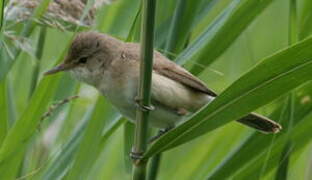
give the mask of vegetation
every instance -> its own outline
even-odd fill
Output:
[[[246,0],[201,0],[197,1],[181,0],[157,0],[155,27],[155,48],[191,71],[221,95],[189,119],[148,146],[143,158],[151,158],[153,163],[148,164],[148,178],[153,179],[194,179],[312,179],[311,169],[312,89],[312,37],[308,37],[312,32],[312,2],[308,0],[268,0],[264,1]],[[9,11],[12,4],[8,1],[0,0],[0,173],[0,179],[131,179],[132,165],[129,155],[134,137],[134,125],[128,122],[93,88],[73,80],[67,72],[49,77],[43,77],[43,72],[63,60],[72,38],[77,32],[85,30],[94,30],[110,34],[125,41],[139,42],[141,20],[146,19],[140,15],[143,11],[140,0],[117,0],[108,5],[95,9],[91,0],[87,2],[76,20],[54,16],[50,6],[53,1],[43,0],[32,9],[31,14],[25,19],[14,19]],[[263,134],[233,121],[253,111],[262,114],[282,124],[283,130],[277,134]]]

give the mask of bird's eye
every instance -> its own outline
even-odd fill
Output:
[[[85,64],[87,61],[87,57],[81,57],[78,62],[80,64]]]

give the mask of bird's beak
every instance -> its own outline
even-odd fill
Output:
[[[69,64],[68,64],[62,63],[64,64],[61,64],[44,73],[44,75],[49,75],[54,74],[59,72],[68,70],[73,68],[73,65]]]

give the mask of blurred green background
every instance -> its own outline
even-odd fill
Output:
[[[42,0],[30,18],[19,21],[15,18],[10,18],[10,7],[18,6],[7,1],[1,4],[1,9],[5,9],[0,38],[1,43],[0,72],[0,146],[0,179],[115,179],[131,179],[130,162],[128,155],[133,127],[92,87],[79,83],[71,78],[69,74],[63,73],[52,77],[44,78],[42,73],[62,60],[75,32],[89,29],[106,33],[126,41],[139,41],[140,25],[140,0],[116,0],[97,9],[94,23],[90,26],[64,21],[57,17],[44,16],[49,0]],[[212,89],[220,93],[264,59],[309,36],[311,28],[312,4],[311,0],[268,0],[264,1],[246,0],[199,0],[194,2],[185,0],[157,0],[155,48],[177,60],[197,75]],[[300,127],[310,127],[312,103],[312,84],[307,82],[288,93],[263,106],[255,111],[285,125],[283,131],[277,135],[265,135],[254,130],[232,122],[182,145],[169,150],[163,153],[158,175],[158,179],[230,179],[312,179],[312,137],[307,128],[300,131]],[[41,118],[53,104],[74,95],[79,97],[57,108],[41,122]],[[92,7],[93,0],[83,7],[82,19]],[[206,45],[190,47],[199,40]],[[294,34],[299,38],[292,38],[290,34]],[[178,7],[182,9],[181,13],[177,12]],[[291,134],[296,127],[296,134]],[[16,9],[21,12],[26,9]]]

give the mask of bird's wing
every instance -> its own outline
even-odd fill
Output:
[[[206,94],[214,97],[218,95],[212,90],[207,87],[203,82],[180,66],[169,60],[165,57],[160,54],[161,53],[156,52],[156,56],[154,60],[154,65],[153,69],[158,73],[169,78],[178,82],[194,90],[199,91]]]
[[[196,77],[180,66],[171,61],[157,51],[154,51],[154,63],[153,70],[157,73],[164,76],[168,78],[176,81],[196,91],[198,91],[216,98],[217,94],[214,91],[210,89],[201,81]],[[135,43],[125,43],[127,44],[125,54],[126,57],[127,55],[127,59],[130,59],[139,61],[140,49],[140,48],[139,44]]]
[[[154,56],[153,74],[152,87],[152,100],[155,105],[166,107],[166,109],[172,110],[179,114],[183,115],[185,110],[191,112],[193,112],[197,110],[212,99],[211,96],[215,98],[216,93],[206,87],[204,83],[183,68],[173,62],[169,60],[164,56],[159,53],[160,52],[155,51]],[[127,43],[126,49],[124,51],[121,56],[124,59],[131,61],[139,61],[140,57],[140,48],[138,44],[132,43]]]

